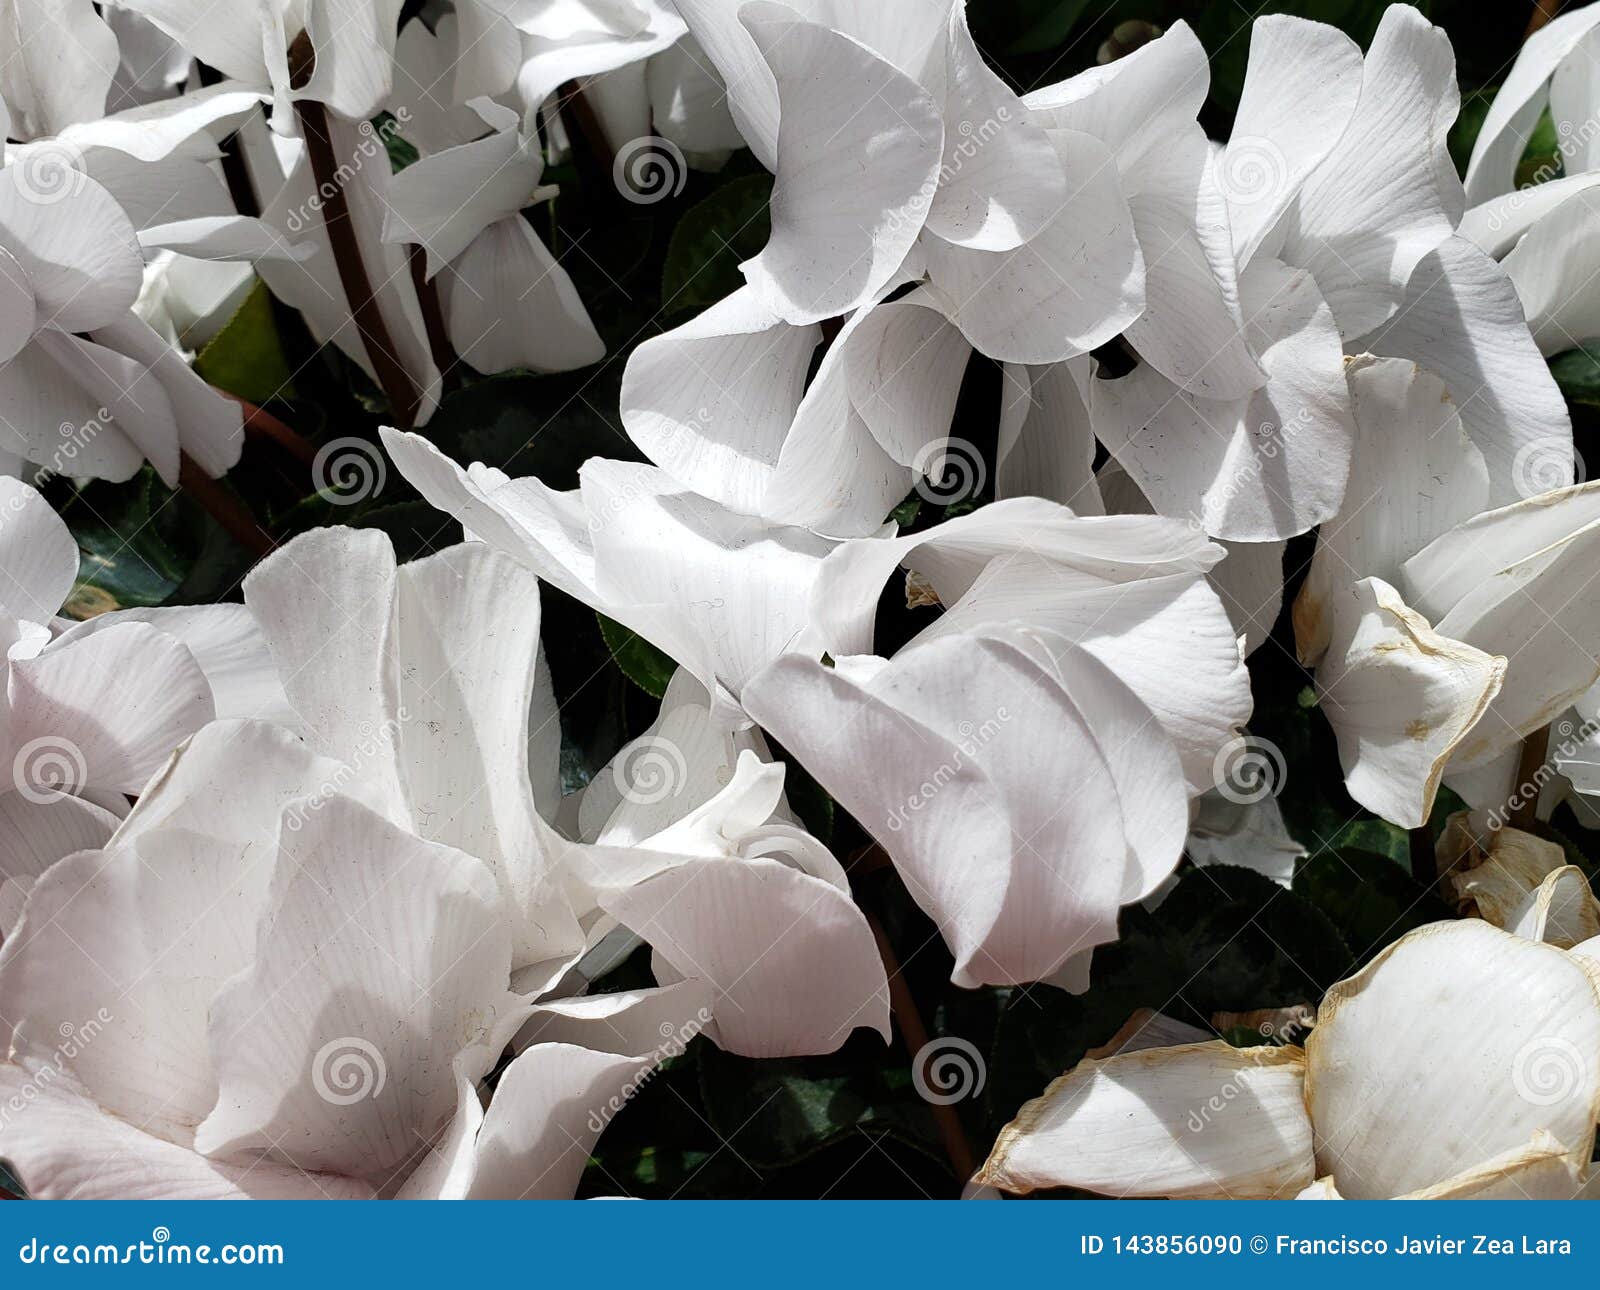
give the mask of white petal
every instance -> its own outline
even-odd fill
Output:
[[[22,165],[0,169],[0,231],[7,249],[24,267],[36,299],[39,323],[73,333],[108,324],[133,305],[140,289],[143,263],[133,225],[111,194],[88,176],[71,169],[59,158],[53,163],[61,172],[29,178]],[[47,183],[52,186],[42,198],[38,190]]]
[[[1374,577],[1333,593],[1329,648],[1317,672],[1318,695],[1338,740],[1347,789],[1355,800],[1402,828],[1418,828],[1428,819],[1444,766],[1489,709],[1506,675],[1506,659],[1487,654],[1431,628],[1424,618],[1407,607],[1392,587]]]
[[[121,481],[130,478],[144,464],[144,454],[111,418],[102,415],[102,404],[79,383],[81,374],[63,366],[46,346],[32,342],[0,369],[0,447],[50,470],[78,476]],[[64,351],[77,353],[70,345]]]
[[[102,848],[119,824],[116,815],[81,798],[63,793],[51,794],[8,792],[0,795],[0,938],[10,937],[20,917],[24,900],[36,880],[57,861],[77,852]]]
[[[1125,329],[1144,309],[1144,265],[1129,207],[1118,182],[1115,162],[1104,144],[1088,134],[1060,129],[1051,135],[1068,180],[1068,196],[1047,226],[1020,248],[996,252],[954,246],[937,238],[923,238],[921,246],[927,261],[930,294],[973,345],[991,358],[1024,363],[1051,363],[1086,353]]]
[[[314,530],[301,535],[258,564],[244,581],[245,600],[265,637],[287,698],[313,750],[357,768],[360,778],[388,794],[396,803],[407,801],[395,760],[401,728],[399,682],[392,661],[396,628],[397,567],[392,546],[383,532],[339,528]]]
[[[944,135],[938,106],[915,82],[847,37],[828,28],[798,20],[794,12],[776,4],[751,3],[739,15],[775,77],[781,110],[776,151],[776,179],[771,202],[773,236],[761,254],[741,268],[764,302],[787,321],[802,324],[837,316],[870,300],[899,268],[916,240],[937,187]]]
[[[357,1181],[328,1174],[306,1173],[269,1161],[219,1163],[139,1129],[101,1108],[66,1076],[49,1076],[13,1063],[0,1063],[0,1096],[7,1104],[17,1098],[27,1111],[0,1124],[0,1153],[13,1164],[30,1196],[39,1199],[142,1199],[151,1201],[245,1199],[370,1199],[372,1189]]]
[[[1505,257],[1502,266],[1515,287],[1539,351],[1548,355],[1568,349],[1600,335],[1600,314],[1593,286],[1593,276],[1600,267],[1600,241],[1592,233],[1598,202],[1592,190],[1585,188],[1570,196],[1544,218],[1540,219]]]
[[[1343,496],[1352,436],[1342,350],[1334,319],[1310,274],[1261,257],[1240,280],[1247,334],[1268,375],[1268,384],[1245,399],[1227,402],[1204,399],[1174,387],[1148,364],[1115,381],[1096,380],[1090,384],[1090,408],[1099,437],[1162,514],[1190,517],[1214,535],[1240,541],[1271,541],[1294,536],[1333,516]]]
[[[1234,256],[1228,233],[1225,195],[1212,171],[1209,143],[1198,125],[1187,125],[1124,184],[1145,264],[1146,311],[1127,326],[1126,337],[1143,359],[1180,387],[1209,399],[1238,399],[1261,387],[1268,379],[1245,332]]]
[[[518,368],[542,372],[567,371],[597,362],[606,350],[566,270],[561,266],[529,224],[518,215],[493,223],[479,234],[440,279],[439,293],[449,335],[460,356],[482,373],[491,374]]]
[[[1092,469],[1097,444],[1084,399],[1085,382],[1089,379],[1089,360],[1085,358],[1037,369],[1008,363],[1003,368],[1002,408],[997,442],[995,491],[998,499],[1032,495],[1062,503],[1081,515],[1101,515],[1106,511]]]
[[[33,659],[13,661],[10,674],[11,738],[18,747],[12,769],[15,783],[40,788],[82,789],[86,785],[136,794],[179,744],[215,716],[210,688],[201,669],[184,645],[143,623],[126,622],[72,641],[53,644]]]
[[[1311,269],[1346,338],[1362,335],[1398,312],[1405,283],[1420,260],[1449,236],[1464,210],[1460,185],[1447,161],[1445,138],[1459,107],[1453,52],[1447,35],[1406,5],[1387,8],[1365,59],[1359,102],[1339,143],[1305,183],[1285,222],[1280,256],[1292,264]]]
[[[1455,234],[1473,243],[1491,257],[1500,260],[1516,245],[1527,232],[1572,197],[1600,183],[1600,171],[1588,171],[1532,185],[1491,199],[1468,210]]]
[[[1115,938],[1116,909],[1131,878],[1117,784],[1082,715],[1059,684],[1026,654],[1001,641],[959,637],[906,649],[861,685],[844,670],[797,658],[783,659],[760,676],[745,695],[746,706],[886,848],[916,901],[938,925],[956,960],[953,980],[964,985],[1038,980],[1053,973],[1071,954]],[[1039,767],[1074,765],[1074,809],[1063,811],[1057,795],[1039,776]]]
[[[77,578],[79,550],[68,528],[41,494],[19,480],[0,476],[0,508],[6,521],[0,528],[0,614],[9,619],[47,624],[55,617]]]
[[[1405,359],[1375,359],[1365,355],[1347,364],[1357,436],[1342,512],[1321,529],[1313,562],[1294,609],[1298,651],[1303,662],[1315,663],[1328,643],[1331,601],[1357,579],[1373,576],[1392,584],[1399,581],[1403,563],[1448,529],[1480,512],[1488,502],[1489,478],[1483,455],[1468,437],[1442,381]]]
[[[1018,1193],[1051,1186],[1072,1186],[1120,1197],[1263,1198],[1291,1196],[1312,1182],[1312,1127],[1302,1097],[1306,1056],[1295,1046],[1236,1049],[1218,1040],[1083,1062],[1023,1108],[1003,1131],[980,1175],[985,1182]]]
[[[364,120],[376,114],[388,98],[392,81],[392,64],[401,0],[318,0],[306,7],[305,29],[315,52],[314,70],[306,83],[294,96],[324,103],[334,112],[349,120]]]
[[[1600,934],[1600,907],[1583,871],[1576,866],[1566,865],[1550,873],[1515,913],[1506,929],[1526,938],[1569,949]]]
[[[73,122],[97,119],[105,113],[107,96],[119,61],[117,38],[89,0],[10,0],[6,7],[4,36],[0,38],[0,54],[7,68],[5,98],[20,138],[56,134]]]
[[[1570,480],[1570,422],[1563,397],[1528,333],[1516,290],[1505,271],[1460,238],[1451,238],[1419,263],[1407,285],[1403,310],[1386,326],[1359,343],[1375,352],[1410,358],[1444,378],[1464,425],[1490,466],[1490,505],[1503,505]]]
[[[1270,14],[1259,17],[1251,27],[1249,61],[1229,143],[1219,162],[1219,181],[1227,199],[1234,248],[1241,265],[1246,264],[1310,175],[1339,142],[1355,110],[1362,79],[1362,57],[1358,45],[1336,27],[1287,15]]]
[[[470,856],[408,836],[349,800],[335,795],[279,836],[282,854],[250,967],[230,982],[212,1006],[209,1030],[220,1092],[216,1108],[196,1132],[196,1147],[212,1157],[256,1149],[306,1169],[326,1169],[383,1183],[444,1125],[456,1107],[451,1058],[486,1032],[514,999],[507,990],[511,944],[492,875]],[[482,1075],[496,1054],[485,1053]]]
[[[1515,168],[1545,106],[1548,84],[1558,65],[1600,21],[1600,11],[1592,6],[1581,6],[1552,20],[1524,42],[1514,63],[1494,99],[1476,137],[1466,176],[1467,195],[1475,205],[1513,189]]]
[[[1381,953],[1361,973],[1329,990],[1307,1045],[1307,1102],[1315,1128],[1318,1171],[1333,1174],[1341,1193],[1352,1198],[1393,1196],[1433,1185],[1527,1143],[1538,1128],[1571,1145],[1575,1162],[1588,1161],[1600,1104],[1600,998],[1582,960],[1472,920],[1421,927]],[[1426,994],[1430,1006],[1418,1009],[1419,992]]]
[[[646,340],[630,353],[623,379],[620,414],[628,434],[650,460],[690,488],[737,511],[757,514],[804,392],[809,363],[821,333],[815,326],[796,327],[780,320],[758,301],[752,288],[746,286],[674,330]]]
[[[1066,198],[1066,184],[1055,151],[1040,122],[1034,120],[1015,93],[987,66],[970,33],[966,0],[951,4],[946,46],[944,117],[947,122],[939,184],[926,219],[930,233],[955,244],[995,251],[1016,248],[1044,229]]]
[[[972,348],[923,293],[915,293],[900,300],[875,306],[849,336],[840,335],[851,404],[888,456],[902,465],[917,467],[926,460],[930,445],[947,437]]]

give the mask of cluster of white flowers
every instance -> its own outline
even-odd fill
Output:
[[[1211,87],[1206,51],[1182,22],[1119,59],[1020,97],[983,61],[962,0],[434,0],[401,24],[401,0],[0,0],[0,467],[0,592],[7,672],[0,736],[13,779],[0,801],[0,1151],[34,1196],[569,1196],[610,1113],[695,1035],[749,1058],[834,1052],[860,1026],[890,1035],[890,980],[842,864],[791,810],[773,740],[871,835],[950,948],[955,984],[1084,986],[1125,905],[1158,899],[1184,857],[1293,865],[1274,803],[1232,779],[1253,707],[1247,659],[1284,604],[1286,543],[1317,531],[1292,623],[1356,802],[1403,829],[1425,825],[1443,783],[1474,808],[1443,840],[1465,918],[1412,933],[1326,997],[1308,1047],[1132,1046],[1066,1074],[1001,1136],[984,1181],[1150,1195],[1573,1194],[1587,1190],[1600,1096],[1600,911],[1585,881],[1503,820],[1527,798],[1600,795],[1600,483],[1582,483],[1567,409],[1544,357],[1600,337],[1600,107],[1585,71],[1600,54],[1600,3],[1555,20],[1529,41],[1484,124],[1463,185],[1445,145],[1460,104],[1450,41],[1409,5],[1388,8],[1366,53],[1335,28],[1285,15],[1257,19],[1232,138],[1212,142],[1196,119]],[[374,530],[314,529],[259,562],[239,604],[118,611],[77,625],[57,616],[79,570],[71,534],[27,479],[222,476],[240,460],[247,409],[203,382],[185,354],[219,329],[257,279],[382,388],[393,466],[469,540],[405,565]],[[447,457],[426,435],[450,369],[572,371],[605,354],[577,288],[522,212],[552,196],[546,164],[581,145],[568,84],[628,196],[662,163],[715,167],[741,146],[772,172],[771,236],[732,295],[628,354],[619,417],[645,462],[591,458],[572,492]],[[654,724],[579,792],[562,794],[559,711],[541,644],[540,580],[641,636],[679,665]],[[1000,368],[992,449],[951,436],[973,353]],[[1565,177],[1513,192],[1513,168],[1547,101],[1562,137]],[[909,644],[881,643],[877,608],[901,569],[910,601],[939,609]],[[653,952],[654,988],[598,994],[593,986],[642,943]],[[1530,791],[1524,741],[1556,721],[1578,729]],[[888,518],[908,496],[970,505],[906,534]],[[1219,792],[1245,809],[1223,832],[1201,824]],[[89,1016],[102,1020],[64,1061],[59,1038]],[[398,135],[418,156],[396,172],[387,145]]]

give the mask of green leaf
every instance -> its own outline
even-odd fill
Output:
[[[671,658],[635,633],[603,615],[597,614],[602,636],[613,658],[628,679],[655,698],[663,697],[677,665]]]
[[[271,298],[265,285],[258,281],[221,331],[195,356],[194,369],[204,380],[222,390],[257,404],[295,398],[293,377],[278,336]]]
[[[1297,868],[1292,889],[1324,913],[1339,928],[1355,956],[1355,966],[1363,964],[1379,950],[1418,926],[1450,918],[1451,912],[1437,894],[1415,882],[1410,873],[1387,856],[1348,847],[1307,858]]]
[[[708,1045],[700,1049],[702,1100],[714,1127],[742,1157],[759,1168],[776,1168],[793,1164],[846,1136],[856,1136],[859,1130],[893,1135],[934,1155],[939,1152],[937,1131],[928,1105],[916,1094],[907,1065],[886,1057],[880,1038],[858,1033],[837,1053],[828,1057],[758,1061],[734,1056]]]
[[[203,533],[185,502],[175,497],[148,466],[131,482],[121,485],[95,484],[72,497],[62,510],[80,550],[79,578],[63,612],[81,618],[119,608],[161,605],[173,596],[190,572],[201,549]]]
[[[737,265],[759,253],[770,236],[769,204],[772,182],[770,175],[752,175],[729,182],[686,212],[672,233],[662,274],[662,307],[665,314],[697,313],[727,296],[744,284]]]
[[[1562,353],[1549,360],[1550,369],[1564,396],[1570,403],[1600,408],[1600,348],[1580,347]]]

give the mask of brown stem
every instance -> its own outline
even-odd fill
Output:
[[[1507,823],[1512,827],[1527,831],[1536,825],[1538,800],[1540,796],[1540,773],[1547,760],[1550,730],[1547,724],[1527,736],[1523,742],[1516,780],[1517,804],[1507,817]]]
[[[299,100],[296,105],[336,266],[357,330],[400,429],[414,428],[421,404],[419,392],[396,355],[396,350],[378,305],[355,230],[332,142],[326,111],[322,104],[309,100]]]
[[[271,441],[308,466],[315,463],[316,451],[310,442],[274,415],[250,401],[213,385],[212,390],[242,407],[244,414],[243,427],[246,434]]]
[[[863,902],[863,910],[875,939],[887,976],[892,1014],[913,1064],[925,1060],[930,1038],[883,925],[876,914]],[[931,1103],[931,1107],[945,1153],[958,1178],[964,1183],[976,1173],[977,1161],[954,1104]]]
[[[235,541],[258,556],[265,556],[275,549],[277,544],[236,496],[207,474],[187,453],[180,455],[180,488],[201,505]]]
[[[459,361],[448,336],[436,279],[429,279],[426,272],[426,252],[422,246],[412,245],[409,249],[409,266],[418,299],[432,358],[443,379],[448,382],[457,369]]]
[[[1555,17],[1561,6],[1562,0],[1536,0],[1533,12],[1523,37],[1524,42]]]

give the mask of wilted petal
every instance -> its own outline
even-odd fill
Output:
[[[1085,1061],[1024,1107],[1003,1131],[980,1175],[983,1181],[1008,1191],[1027,1192],[1042,1187],[1071,1186],[1119,1197],[1268,1198],[1293,1195],[1312,1181],[1312,1126],[1303,1101],[1306,1056],[1295,1046],[1236,1049],[1220,1040]]]
[[[1333,1175],[1342,1194],[1354,1198],[1393,1196],[1439,1184],[1510,1149],[1521,1149],[1542,1128],[1570,1147],[1573,1161],[1589,1160],[1600,1102],[1600,1000],[1588,969],[1563,951],[1507,934],[1483,922],[1468,920],[1421,927],[1387,948],[1358,975],[1334,986],[1324,1000],[1307,1047],[1306,1103],[1316,1130],[1317,1169]]]
[[[1346,787],[1354,799],[1400,827],[1418,828],[1427,820],[1446,763],[1488,711],[1506,675],[1506,659],[1486,654],[1431,627],[1423,617],[1406,606],[1393,588],[1379,578],[1368,578],[1333,594],[1329,647],[1316,675],[1318,695],[1338,740]]]

